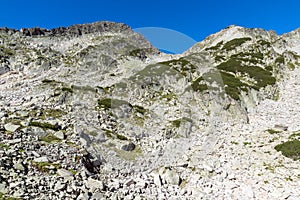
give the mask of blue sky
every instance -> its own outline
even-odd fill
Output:
[[[280,34],[293,30],[300,27],[300,1],[252,0],[253,1],[235,0],[208,0],[204,1],[200,0],[187,0],[181,1],[159,0],[112,0],[108,1],[96,0],[53,0],[49,1],[45,0],[29,0],[23,1],[11,0],[1,2],[0,23],[0,27],[18,28],[27,27],[37,27],[50,28],[75,24],[106,20],[126,23],[133,28],[148,27],[160,27],[167,28],[178,31],[187,35],[197,41],[200,41],[209,35],[218,31],[232,24],[248,27],[257,27],[275,31]]]

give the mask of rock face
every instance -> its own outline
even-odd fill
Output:
[[[232,26],[210,36],[181,55],[170,55],[161,53],[139,34],[133,32],[127,25],[110,22],[98,22],[91,24],[77,25],[52,29],[26,28],[19,30],[0,28],[0,197],[14,197],[24,199],[199,199],[300,199],[299,186],[299,146],[300,115],[300,51],[299,30],[279,36],[269,31]]]

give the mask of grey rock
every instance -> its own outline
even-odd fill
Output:
[[[124,184],[127,186],[134,185],[136,182],[132,179],[128,179],[130,180],[127,180]]]
[[[91,140],[89,136],[89,135],[86,134],[82,132],[80,134],[80,141],[82,145],[82,146],[87,147],[91,144],[92,141]]]
[[[11,70],[9,66],[7,65],[3,65],[5,66],[0,65],[0,75],[2,75],[10,71]]]
[[[129,143],[122,146],[121,149],[125,151],[133,151],[135,149],[136,145],[134,143],[130,142]]]

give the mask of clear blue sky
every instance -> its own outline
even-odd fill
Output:
[[[248,27],[259,27],[269,30],[271,29],[280,34],[293,30],[300,27],[300,1],[294,0],[277,1],[275,0],[219,0],[220,1],[212,0],[185,0],[181,1],[159,0],[112,0],[108,1],[96,0],[26,0],[20,1],[16,0],[6,0],[1,2],[0,23],[0,27],[18,28],[27,27],[37,27],[50,28],[75,24],[106,20],[126,23],[133,28],[146,27],[162,27],[176,30],[189,36],[198,42],[207,36],[220,30],[232,24]]]

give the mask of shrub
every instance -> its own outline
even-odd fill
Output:
[[[245,38],[237,38],[230,41],[224,44],[223,48],[221,49],[224,50],[228,50],[226,51],[232,50],[241,45],[247,41],[251,40],[251,38],[247,37]]]
[[[280,152],[285,156],[294,160],[299,160],[300,158],[300,141],[298,140],[291,140],[293,141],[288,141],[283,143],[276,146],[275,145],[275,149],[278,151],[282,151]]]
[[[57,125],[53,125],[48,123],[43,123],[35,121],[31,121],[29,124],[29,126],[34,126],[39,127],[45,129],[51,129],[57,131],[61,129],[61,128],[60,126],[56,124]]]
[[[43,141],[49,143],[54,143],[61,142],[61,139],[58,138],[53,135],[49,134],[40,138],[40,141]]]

